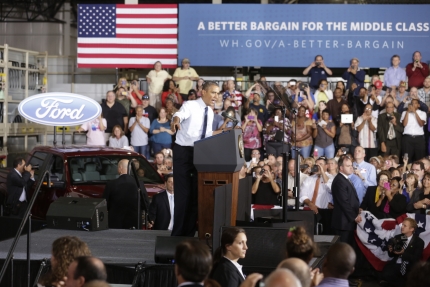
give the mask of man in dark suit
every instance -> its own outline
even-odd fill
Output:
[[[212,257],[208,247],[199,241],[191,239],[187,239],[177,245],[175,253],[175,265],[174,269],[176,278],[179,286],[196,287],[203,287],[203,282],[208,276],[211,270],[212,262]]]
[[[390,257],[394,257],[385,266],[381,274],[381,279],[380,285],[385,286],[404,286],[409,272],[415,264],[421,260],[424,247],[424,241],[416,234],[414,234],[418,227],[417,222],[411,218],[405,218],[402,224],[401,231],[402,234],[397,235],[393,238],[399,239],[403,236],[406,240],[403,244],[403,248],[399,251],[395,251],[393,246],[389,243],[388,248],[388,253]]]
[[[165,177],[165,181],[166,189],[152,197],[152,201],[149,208],[149,222],[148,227],[154,230],[172,230],[173,226],[174,202],[174,189],[173,174],[166,174]]]
[[[118,163],[118,172],[120,176],[117,179],[107,182],[103,195],[107,202],[109,228],[114,229],[121,229],[140,228],[137,226],[138,206],[138,187],[134,178],[127,174],[128,160],[124,159]]]
[[[32,170],[32,166],[30,164],[26,166],[25,160],[21,157],[17,157],[13,162],[13,169],[8,173],[7,178],[7,191],[8,195],[7,202],[7,212],[11,214],[14,217],[22,218],[24,215],[28,205],[29,196],[28,192],[30,188],[34,182],[34,170]]]
[[[354,231],[356,228],[356,220],[358,219],[359,209],[359,200],[355,189],[348,176],[352,174],[353,172],[352,160],[347,156],[343,156],[338,160],[339,171],[338,175],[334,178],[332,185],[332,192],[334,207],[331,225],[336,234],[340,236],[340,241],[353,245],[353,240]]]
[[[392,155],[396,155],[400,158],[401,145],[404,128],[400,121],[401,115],[398,113],[394,112],[394,104],[390,102],[386,104],[386,114],[380,114],[378,118],[377,130],[378,140],[380,144],[381,151],[384,156]]]

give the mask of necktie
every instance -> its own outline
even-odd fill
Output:
[[[320,182],[321,180],[319,175],[318,177],[314,188],[314,192],[313,195],[312,200],[311,200],[313,204],[315,204],[319,189]]]
[[[406,271],[406,265],[409,263],[406,261],[402,260],[402,262],[401,266],[400,271],[402,275],[405,275]],[[408,240],[407,242],[406,240],[403,246],[403,249],[406,250],[408,244]]]
[[[201,139],[204,139],[205,137],[207,127],[208,115],[208,108],[206,105],[204,115],[203,129],[201,137]]]

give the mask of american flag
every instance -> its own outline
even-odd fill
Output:
[[[90,5],[78,5],[78,31],[77,58],[78,68],[152,68],[156,61],[161,61],[164,68],[177,68],[177,60],[178,8],[176,4],[162,4],[158,5],[144,4],[134,5],[118,4]]]
[[[377,271],[381,272],[387,261],[391,259],[388,254],[388,246],[387,244],[389,239],[401,233],[401,224],[407,216],[416,220],[418,227],[415,233],[419,235],[424,242],[424,250],[422,256],[422,260],[426,261],[430,256],[430,227],[427,223],[430,219],[430,215],[414,214],[407,213],[395,219],[378,219],[371,213],[367,211],[362,211],[361,214],[363,220],[357,225],[356,234],[356,240],[357,244],[369,262]]]

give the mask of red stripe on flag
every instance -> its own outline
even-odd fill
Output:
[[[407,218],[407,214],[406,213],[402,215],[397,217],[396,220],[397,224],[399,224],[403,223],[404,219]]]
[[[381,228],[383,228],[385,230],[394,230],[396,228],[397,224],[397,222],[393,220],[386,220],[381,224]]]
[[[427,261],[430,256],[430,244],[428,244],[424,249],[422,255],[422,259],[423,261]],[[164,65],[163,66],[164,68]]]
[[[176,59],[177,55],[176,54],[172,55],[158,54],[111,54],[113,53],[107,54],[92,54],[78,53],[78,57],[81,58],[121,58],[125,59],[130,58],[138,59],[145,58],[157,58],[172,59]]]
[[[116,7],[119,8],[145,8],[149,9],[164,8],[164,9],[169,8],[176,8],[179,6],[176,4],[117,4]]]
[[[169,39],[177,38],[177,34],[116,34],[116,38],[158,38],[156,39],[165,38],[171,38]]]
[[[133,64],[78,64],[78,68],[153,68],[154,66],[154,64],[143,64],[139,65]],[[177,65],[169,64],[163,64],[163,68],[177,68]],[[163,62],[162,58],[160,61]]]
[[[119,28],[157,28],[161,29],[166,28],[176,28],[179,26],[176,24],[117,24],[116,27]]]
[[[357,235],[356,230],[354,233],[355,240],[358,246],[364,255],[365,257],[374,268],[378,271],[382,271],[384,267],[386,264],[387,263],[381,260],[372,253],[361,241]]]
[[[179,16],[176,14],[116,14],[116,18],[148,18],[152,19],[161,18],[176,18]]]
[[[109,44],[83,43],[78,43],[78,47],[83,48],[140,48],[161,49],[175,49],[177,48],[177,44]]]

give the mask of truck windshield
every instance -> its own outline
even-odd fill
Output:
[[[153,167],[142,157],[118,156],[120,155],[106,156],[101,156],[79,157],[71,158],[68,163],[69,170],[73,184],[97,184],[104,183],[107,181],[115,179],[118,177],[118,162],[123,159],[127,159],[132,160],[139,179],[144,181],[144,183],[150,183],[163,184],[163,181],[161,177]]]

